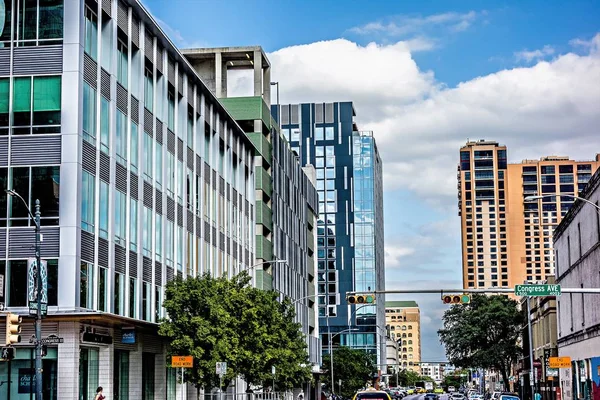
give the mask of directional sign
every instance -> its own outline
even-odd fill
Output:
[[[56,336],[57,335],[50,335],[46,338],[42,338],[41,341],[42,344],[55,344],[64,343],[64,338]]]
[[[226,374],[227,370],[227,362],[217,362],[216,365],[216,374],[220,376],[224,376]]]
[[[191,356],[172,356],[172,362],[171,367],[176,368],[192,368],[193,366],[193,357]]]
[[[549,360],[549,367],[552,368],[570,368],[571,366],[571,358],[569,357],[550,357]]]
[[[514,292],[516,296],[561,296],[561,286],[558,284],[528,284],[526,285],[515,285],[515,290]]]

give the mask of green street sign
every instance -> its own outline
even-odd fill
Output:
[[[515,292],[514,292],[516,296],[561,296],[561,286],[558,284],[528,284],[526,285],[515,285]]]

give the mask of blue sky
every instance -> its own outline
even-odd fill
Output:
[[[469,138],[496,140],[508,146],[509,162],[557,153],[580,159],[591,158],[600,151],[600,115],[600,2],[596,1],[339,1],[255,1],[143,0],[174,42],[180,47],[263,46],[273,64],[273,79],[280,82],[282,102],[354,101],[360,128],[374,131],[384,163],[387,288],[461,287],[460,221],[457,215],[456,168],[459,147]],[[416,299],[422,307],[422,360],[439,361],[446,358],[436,336],[444,309],[438,295],[395,296],[390,299]],[[242,88],[246,83],[242,75],[236,85]]]

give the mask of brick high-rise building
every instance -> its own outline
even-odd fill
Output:
[[[593,161],[575,161],[565,157],[549,156],[534,160],[524,160],[520,163],[507,164],[507,148],[493,141],[468,141],[460,150],[460,159],[457,176],[458,180],[459,216],[461,216],[463,271],[463,288],[479,288],[500,286],[511,287],[524,281],[544,281],[548,275],[554,275],[554,261],[552,253],[552,233],[575,200],[572,196],[576,196],[584,189],[592,174],[600,166],[600,155]],[[548,197],[533,201],[526,201],[527,197],[536,195]]]

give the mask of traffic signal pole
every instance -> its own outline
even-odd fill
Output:
[[[457,293],[473,293],[488,294],[486,293],[495,294],[515,294],[515,288],[499,288],[477,289],[439,288],[437,289],[410,289],[388,290],[371,291],[370,294],[403,294],[426,293],[440,294]],[[600,294],[600,288],[569,288],[561,287],[561,292],[566,293],[593,294]],[[359,292],[348,291],[345,295],[349,296],[354,295]]]

